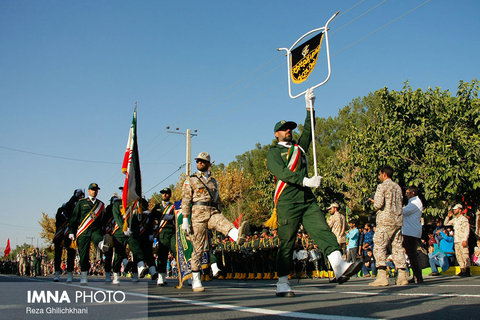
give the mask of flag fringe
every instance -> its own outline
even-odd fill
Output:
[[[278,227],[278,223],[277,210],[278,209],[274,208],[272,214],[268,220],[264,223],[264,226],[269,228],[272,229],[277,229]]]

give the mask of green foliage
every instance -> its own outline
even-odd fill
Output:
[[[235,212],[233,217],[237,217],[240,213],[244,214],[244,219],[247,219],[253,226],[261,226],[267,220],[273,209],[274,178],[266,167],[266,155],[270,145],[263,147],[257,142],[255,149],[246,152],[241,155],[237,156],[237,160],[228,165],[241,170],[244,175],[250,182],[244,193],[244,197],[232,205],[226,207],[226,212],[231,211]]]
[[[390,164],[395,170],[394,178],[402,187],[415,186],[422,190],[426,203],[426,214],[437,215],[444,211],[447,205],[464,200],[468,205],[476,206],[480,184],[479,150],[480,106],[478,99],[478,81],[474,80],[470,83],[460,82],[456,98],[452,97],[449,92],[430,88],[424,92],[420,89],[414,90],[406,84],[401,92],[390,91],[386,88],[377,91],[373,94],[380,102],[367,110],[368,122],[355,124],[346,138],[343,147],[344,151],[348,153],[348,157],[343,158],[339,151],[334,159],[330,174],[340,178],[333,187],[344,192],[352,189],[363,190],[356,202],[357,207],[362,199],[374,192],[377,182],[376,178],[378,167],[383,164]],[[355,171],[355,177],[349,183],[349,174]]]

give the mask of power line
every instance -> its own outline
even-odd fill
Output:
[[[432,0],[428,0],[414,8],[408,11],[396,18],[376,29],[370,33],[365,36],[354,42],[353,42],[334,54],[334,56],[335,56],[341,53],[363,41],[374,34],[384,29],[388,26],[399,20],[409,14],[415,11],[431,1]]]
[[[74,158],[67,157],[55,155],[39,153],[35,152],[8,147],[4,146],[0,146],[0,148],[7,150],[12,151],[28,154],[44,157],[51,158],[66,160],[74,161],[91,163],[112,164],[118,165],[119,162],[113,162],[94,160],[90,160]]]
[[[371,8],[345,24],[337,29],[331,34],[333,35],[337,33],[346,27],[362,17],[374,10],[387,1],[388,0],[385,0]]]
[[[350,8],[341,13],[337,18],[338,18],[346,14],[350,11],[355,8],[359,5],[365,1],[366,0],[361,0],[358,2]]]
[[[146,194],[147,193],[162,183],[169,178],[174,174],[182,169],[186,164],[185,162],[184,164],[183,164],[176,170],[170,174],[165,178],[155,185],[146,191],[142,193]]]
[[[73,161],[83,162],[90,163],[111,164],[113,164],[117,165],[121,164],[121,161],[113,162],[109,161],[91,160],[74,158],[56,155],[47,154],[34,152],[25,150],[18,149],[4,146],[0,146],[1,149],[12,151],[39,156],[44,157],[58,159]],[[149,165],[153,164],[171,164],[171,162],[147,162],[143,164],[147,164]]]

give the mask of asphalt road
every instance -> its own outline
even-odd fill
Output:
[[[373,280],[354,278],[342,285],[330,284],[327,279],[303,279],[298,284],[296,279],[291,282],[297,296],[293,298],[279,298],[275,296],[275,281],[260,280],[254,281],[219,280],[203,283],[207,290],[202,293],[193,293],[188,286],[178,289],[174,287],[176,280],[170,280],[171,287],[156,287],[153,282],[144,279],[138,284],[125,279],[119,287],[104,283],[102,279],[97,277],[89,278],[89,287],[80,287],[77,278],[73,284],[66,284],[64,277],[60,283],[53,283],[50,278],[25,278],[1,275],[0,280],[0,319],[142,319],[163,319],[247,319],[410,319],[414,317],[420,319],[478,319],[480,310],[480,276],[473,276],[469,278],[459,278],[455,276],[427,277],[423,285],[395,286],[392,278],[390,287],[374,288],[367,285]],[[50,305],[28,303],[26,290],[42,290],[78,293],[80,289],[95,292],[104,290],[119,291],[126,296],[123,303],[90,303],[88,317],[84,315],[51,315],[26,314],[26,307],[32,306],[41,307]],[[78,307],[85,307],[81,302]],[[76,305],[73,301],[69,306]]]

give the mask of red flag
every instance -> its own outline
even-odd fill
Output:
[[[11,251],[10,242],[9,238],[8,237],[7,244],[7,245],[4,252],[4,256],[8,256],[9,255]]]
[[[236,228],[238,229],[241,223],[243,215],[243,213],[241,213],[236,219],[233,223]]]
[[[122,168],[122,172],[126,174],[122,198],[123,212],[125,215],[125,211],[129,205],[138,200],[142,196],[141,183],[141,176],[139,158],[137,139],[137,121],[136,106],[135,108],[133,118],[129,134]]]

